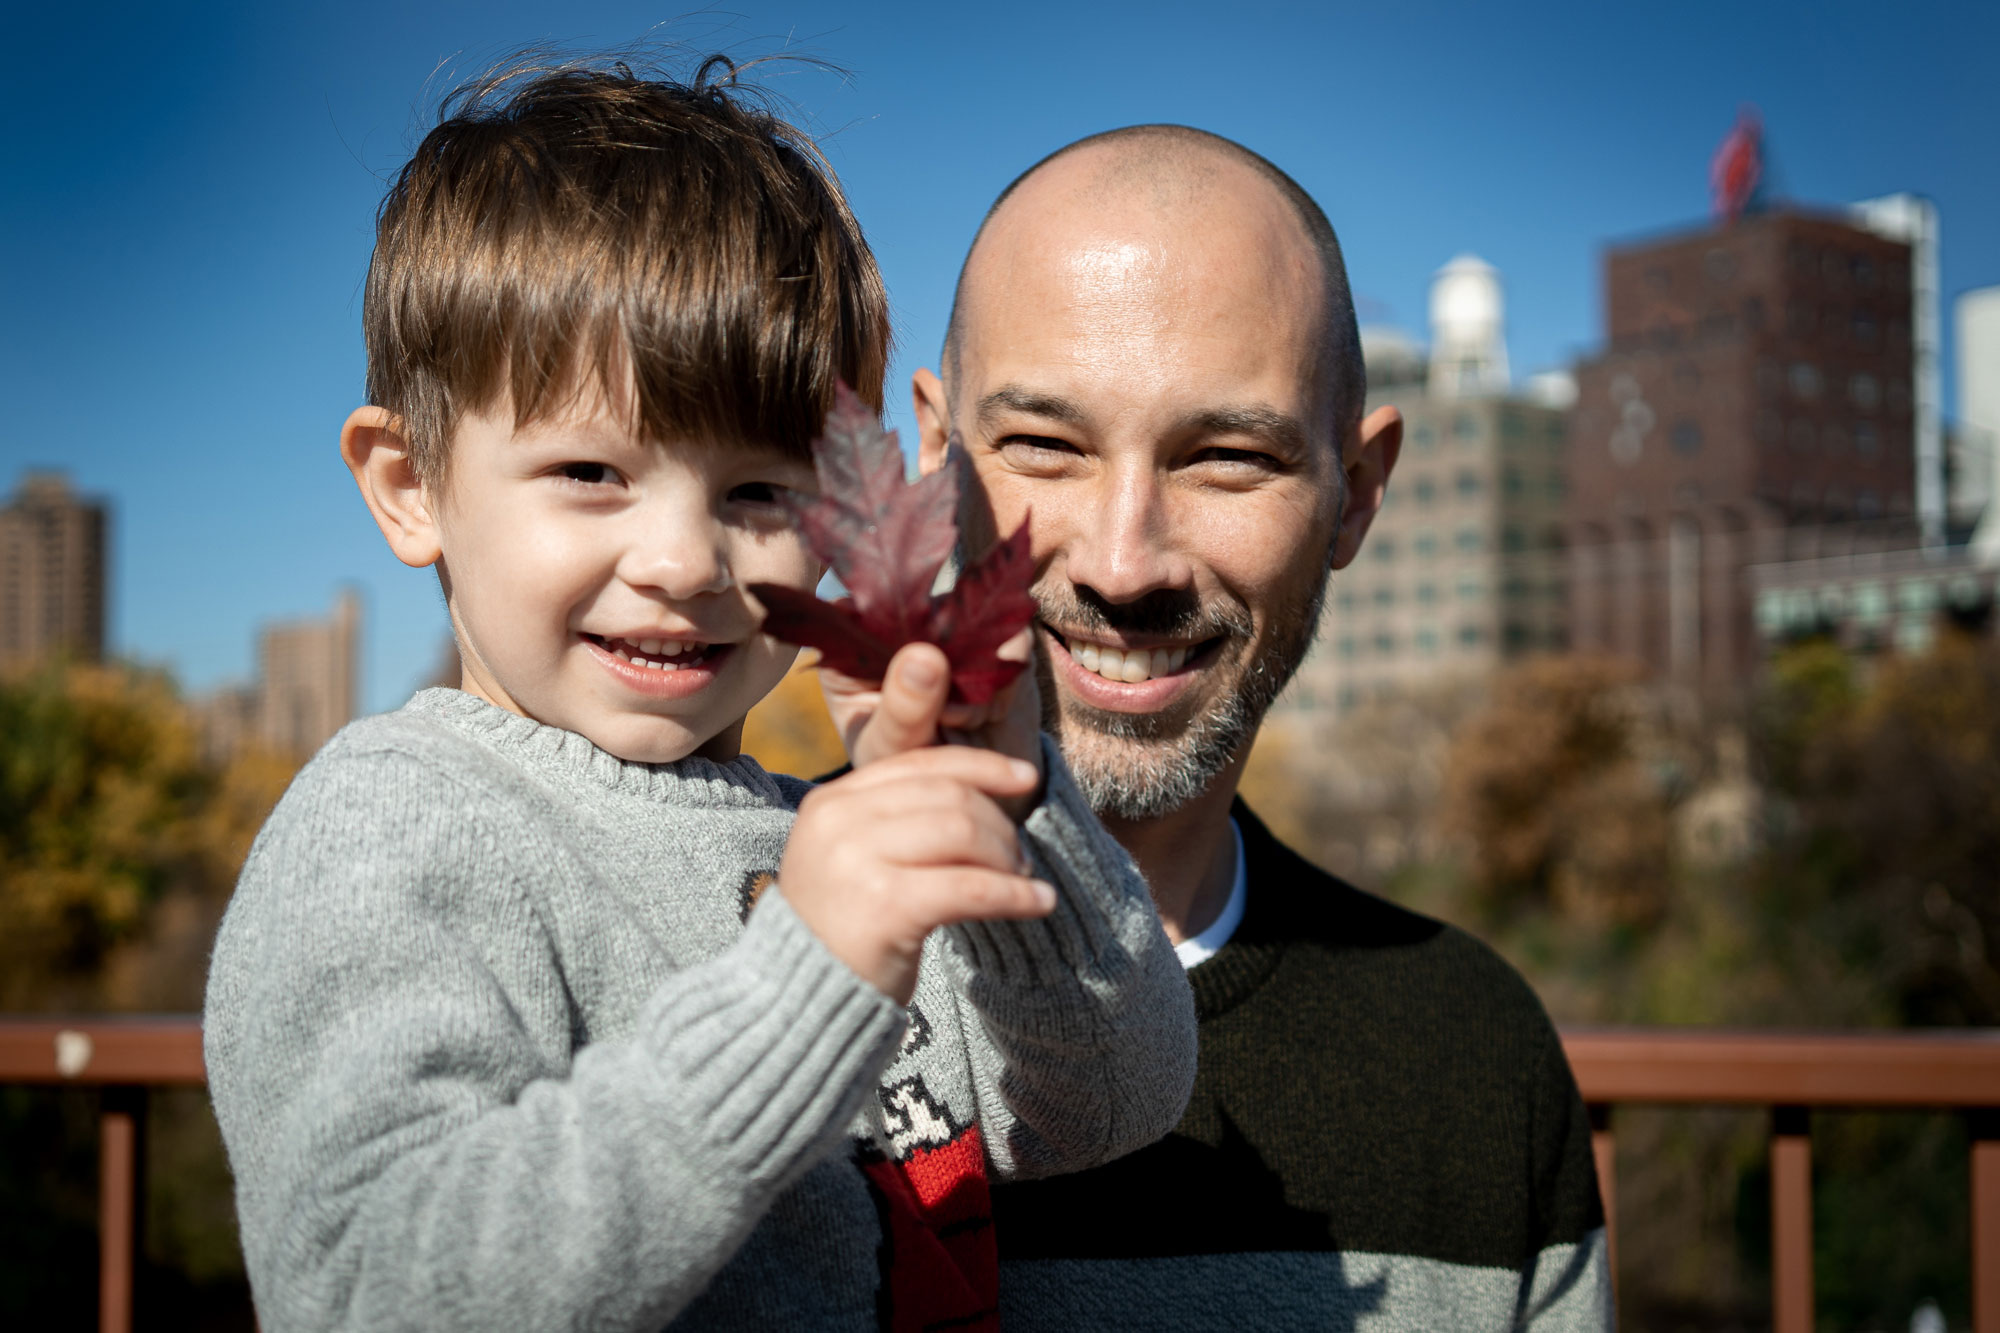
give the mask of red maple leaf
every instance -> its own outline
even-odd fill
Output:
[[[1029,592],[1033,575],[1026,521],[979,561],[962,570],[948,594],[932,596],[933,583],[958,541],[959,470],[953,466],[909,482],[898,442],[845,384],[840,384],[822,436],[812,444],[821,493],[816,497],[788,497],[785,502],[814,553],[829,565],[851,596],[839,602],[824,602],[808,591],[764,582],[747,588],[767,608],[763,631],[783,640],[819,650],[823,666],[863,680],[880,680],[893,653],[910,642],[930,642],[944,649],[951,667],[953,699],[981,705],[1015,678],[1026,663],[1001,660],[996,650],[1030,622],[1036,608]]]

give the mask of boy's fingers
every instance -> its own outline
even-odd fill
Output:
[[[852,794],[879,786],[921,779],[928,783],[956,781],[990,795],[1018,795],[1035,789],[1041,776],[1033,764],[986,750],[956,746],[934,746],[902,753],[843,776],[823,790],[832,791],[835,787]]]
[[[931,644],[916,643],[905,646],[892,657],[875,709],[863,725],[852,749],[856,767],[907,751],[934,744],[950,688],[949,665],[942,650]]]
[[[988,800],[983,811],[965,807],[891,816],[876,824],[886,860],[912,868],[953,866],[978,867],[1014,874],[1028,873],[1031,867],[1012,823]]]
[[[915,910],[935,927],[973,920],[1032,919],[1048,915],[1057,902],[1054,889],[1046,883],[1019,875],[980,869],[966,868],[925,872],[911,877]]]

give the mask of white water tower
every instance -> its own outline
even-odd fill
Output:
[[[1430,319],[1432,339],[1429,379],[1430,393],[1438,397],[1472,397],[1504,393],[1511,385],[1504,331],[1504,300],[1498,270],[1476,256],[1462,253],[1436,272],[1430,290]]]

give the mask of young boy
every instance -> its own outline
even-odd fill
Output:
[[[385,199],[364,303],[370,400],[345,425],[341,450],[392,550],[409,565],[437,565],[463,662],[463,683],[344,729],[299,775],[254,845],[215,948],[204,1029],[212,1095],[236,1174],[242,1239],[264,1329],[990,1328],[997,1283],[985,1194],[988,1171],[1027,1176],[1090,1166],[1156,1138],[1177,1122],[1193,1073],[1192,1002],[1141,882],[1035,732],[1032,674],[997,716],[959,719],[1021,752],[930,746],[944,702],[944,658],[926,645],[897,656],[850,775],[820,788],[767,773],[737,749],[744,714],[792,664],[742,588],[760,578],[811,589],[821,573],[773,497],[814,483],[807,447],[842,377],[879,406],[887,337],[885,292],[853,217],[804,136],[728,91],[575,66],[496,76],[454,100]]]

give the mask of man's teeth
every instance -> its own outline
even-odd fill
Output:
[[[1189,648],[1121,650],[1115,647],[1074,640],[1070,645],[1071,655],[1086,669],[1107,679],[1127,683],[1137,683],[1180,670],[1189,655]]]
[[[660,670],[674,670],[691,664],[693,659],[701,657],[708,646],[703,643],[653,639],[633,641],[618,639],[606,639],[605,646],[613,655],[634,665]],[[689,660],[673,660],[685,657]]]

